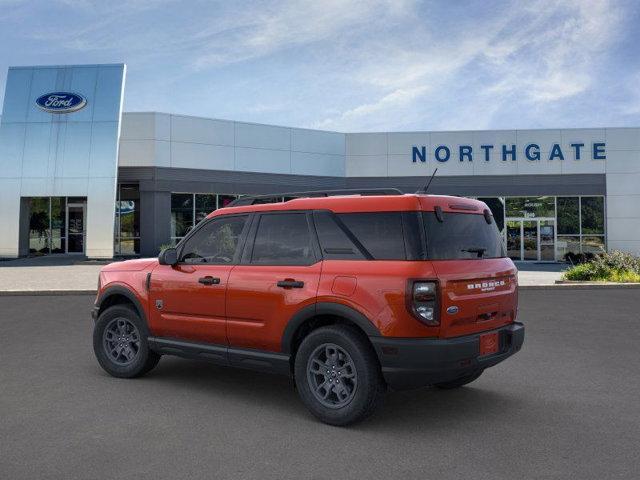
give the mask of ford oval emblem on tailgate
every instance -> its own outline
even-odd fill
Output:
[[[452,315],[458,313],[459,309],[457,306],[451,306],[447,308],[447,313]]]

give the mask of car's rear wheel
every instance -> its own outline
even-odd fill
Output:
[[[441,389],[453,389],[461,387],[474,381],[479,378],[482,374],[484,370],[480,370],[469,375],[464,376],[452,381],[448,382],[438,383],[434,385]]]
[[[334,425],[347,425],[363,419],[372,414],[380,403],[385,391],[385,386],[375,353],[362,335],[354,329],[344,325],[333,325],[314,330],[302,342],[295,357],[295,377],[297,389],[303,402],[310,411],[323,422]]]
[[[148,340],[148,332],[146,326],[134,308],[127,305],[114,305],[104,310],[99,316],[94,328],[93,341],[94,352],[99,363],[103,369],[113,376],[123,378],[131,378],[143,375],[155,367],[161,356],[149,349]]]

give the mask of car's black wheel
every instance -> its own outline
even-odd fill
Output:
[[[106,309],[100,314],[94,328],[93,339],[94,352],[101,367],[112,376],[123,378],[131,378],[143,375],[155,367],[160,359],[160,355],[149,349],[148,340],[148,329],[134,308],[127,305],[115,305]]]
[[[318,418],[325,423],[342,426],[362,420],[372,414],[381,402],[386,388],[375,353],[362,334],[350,327],[341,325],[332,325],[315,330],[305,337],[300,345],[295,358],[295,379],[298,392],[305,406]]]
[[[448,382],[438,383],[434,385],[441,389],[453,389],[461,387],[474,381],[479,378],[482,374],[484,370],[480,370],[469,375],[464,376],[452,381]]]

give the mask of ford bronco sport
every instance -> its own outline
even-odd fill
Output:
[[[447,389],[459,387],[477,379],[485,370],[520,350],[524,339],[524,326],[517,322],[517,271],[506,252],[490,211],[483,202],[464,198],[383,191],[349,192],[302,193],[278,204],[261,197],[241,197],[230,206],[213,212],[173,248],[165,249],[157,259],[140,259],[113,263],[100,270],[98,293],[92,315],[95,321],[93,347],[100,365],[112,376],[130,378],[148,373],[165,353],[222,364],[290,375],[304,404],[320,421],[341,426],[363,419],[374,411],[387,388],[402,389],[429,385]]]

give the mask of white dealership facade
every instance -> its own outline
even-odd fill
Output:
[[[359,133],[334,132],[151,112],[121,112],[126,70],[122,64],[10,68],[0,126],[0,257],[48,254],[83,254],[92,258],[110,258],[115,255],[154,255],[162,244],[175,243],[209,211],[222,207],[237,195],[283,193],[304,190],[391,187],[410,193],[423,186],[436,167],[438,170],[429,192],[478,197],[488,202],[504,235],[511,258],[536,261],[562,260],[565,254],[618,249],[640,254],[640,128],[607,128],[432,132],[428,131]]]

